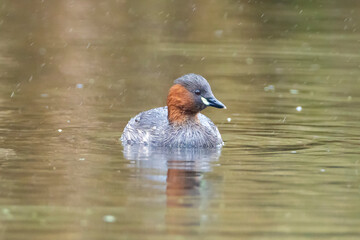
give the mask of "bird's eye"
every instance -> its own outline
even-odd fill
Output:
[[[202,94],[201,93],[201,91],[199,90],[195,90],[195,94],[198,95]]]

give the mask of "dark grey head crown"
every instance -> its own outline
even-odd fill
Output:
[[[211,88],[209,84],[205,78],[200,75],[195,74],[193,73],[189,73],[191,74],[187,74],[179,78],[174,81],[175,84],[179,84],[185,87],[188,91],[193,92],[196,90],[200,90],[205,94],[206,92],[206,95],[211,94],[212,94]]]

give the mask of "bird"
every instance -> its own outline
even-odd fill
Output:
[[[209,106],[221,109],[226,109],[225,105],[216,99],[207,80],[199,74],[189,73],[178,78],[174,81],[174,85],[170,89],[167,98],[167,106],[156,108],[142,112],[130,119],[124,129],[120,139],[124,147],[125,146],[139,145],[156,147],[177,148],[214,148],[223,146],[224,144],[219,131],[215,124],[207,117],[199,112]]]

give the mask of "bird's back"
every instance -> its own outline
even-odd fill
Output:
[[[121,138],[122,144],[127,145],[140,144],[163,147],[212,147],[221,146],[223,143],[220,133],[214,123],[204,115],[200,113],[198,115],[199,122],[187,123],[180,125],[175,125],[169,124],[167,107],[161,107],[142,112],[130,120],[125,128]]]

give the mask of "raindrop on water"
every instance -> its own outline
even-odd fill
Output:
[[[104,222],[111,223],[115,222],[116,220],[116,218],[114,216],[110,215],[105,215],[103,218]]]
[[[290,89],[290,93],[293,94],[298,94],[299,91],[296,89]]]

